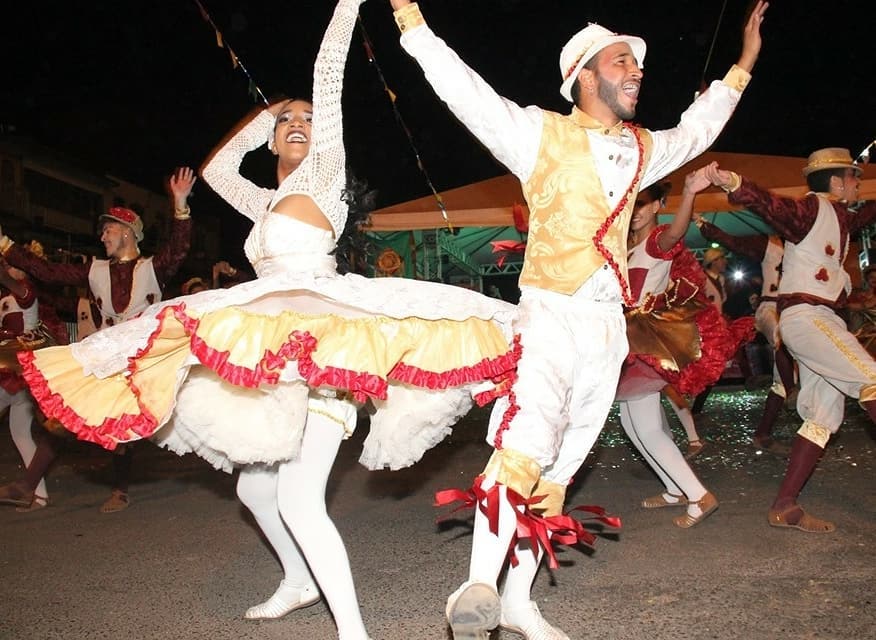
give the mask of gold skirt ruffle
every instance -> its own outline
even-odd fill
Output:
[[[627,313],[626,318],[630,354],[649,355],[655,358],[661,368],[668,371],[677,372],[700,358],[702,354],[700,334],[696,324],[696,316],[703,308],[704,303],[692,300],[673,308],[645,313],[635,310]]]
[[[119,442],[148,437],[170,418],[180,386],[184,383],[190,366],[205,365],[226,381],[242,387],[269,388],[282,382],[303,381],[312,388],[332,388],[362,402],[369,398],[385,399],[390,381],[435,391],[504,377],[514,364],[510,347],[497,322],[480,318],[427,320],[415,317],[398,319],[376,316],[350,318],[285,311],[275,315],[260,314],[235,306],[199,314],[181,304],[162,308],[158,315],[159,324],[144,347],[130,359],[127,369],[102,378],[86,374],[68,346],[45,349],[21,356],[25,377],[46,416],[58,419],[81,439],[96,442],[111,449]]]

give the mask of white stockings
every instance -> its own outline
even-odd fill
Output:
[[[325,495],[327,481],[340,444],[345,434],[345,426],[325,415],[309,412],[299,457],[272,467],[249,466],[241,472],[237,487],[239,498],[250,510],[279,558],[284,570],[284,578],[274,595],[267,601],[250,609],[246,617],[254,618],[277,617],[297,608],[311,604],[319,598],[314,578],[327,602],[335,619],[340,640],[367,640],[344,544],[326,510]]]
[[[26,468],[30,465],[37,447],[31,432],[31,428],[34,415],[34,407],[32,397],[26,389],[14,394],[10,394],[0,387],[0,412],[4,407],[9,407],[9,424],[12,438]],[[48,498],[45,479],[41,478],[35,490],[35,495],[44,498]]]
[[[326,484],[340,444],[345,435],[345,427],[333,418],[311,411],[308,416],[300,454],[297,459],[282,463],[279,468],[278,502],[281,515],[308,561],[312,572],[334,616],[340,640],[367,640],[367,634],[362,620],[345,547],[336,527],[327,514],[325,502]]]
[[[621,423],[627,435],[665,486],[667,493],[676,496],[684,494],[691,503],[699,500],[706,494],[706,490],[694,473],[673,440],[665,419],[658,392],[639,399],[620,402],[620,415]]]
[[[237,494],[241,501],[252,513],[259,527],[276,553],[284,571],[284,577],[277,591],[265,602],[250,608],[244,615],[248,618],[277,618],[300,606],[301,598],[315,595],[318,600],[318,591],[303,556],[281,517],[278,506],[277,490],[279,474],[277,466],[251,465],[241,469],[237,485]]]

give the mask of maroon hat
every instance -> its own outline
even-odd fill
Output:
[[[142,241],[144,236],[143,231],[143,224],[139,215],[132,210],[124,207],[111,207],[107,213],[100,216],[99,220],[109,220],[121,223],[129,227],[133,232],[137,241]]]

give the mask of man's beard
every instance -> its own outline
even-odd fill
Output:
[[[606,103],[615,115],[622,120],[631,120],[635,115],[635,107],[629,108],[625,107],[619,102],[618,95],[620,91],[620,85],[612,84],[597,73],[596,75],[597,81],[598,96],[602,101]]]

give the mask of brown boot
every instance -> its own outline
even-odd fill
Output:
[[[767,395],[760,420],[753,436],[755,440],[762,440],[766,438],[770,438],[778,415],[785,402],[784,398],[771,390]]]

